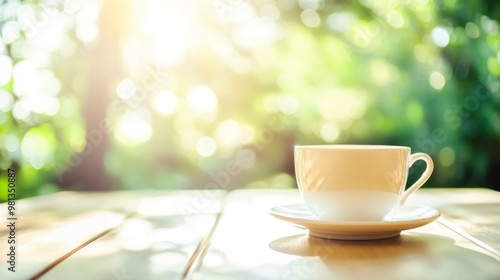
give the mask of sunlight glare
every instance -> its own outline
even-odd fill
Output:
[[[144,6],[141,1],[141,7],[137,10],[135,15],[137,32],[143,36],[145,35],[147,40],[153,43],[147,48],[150,48],[150,55],[152,59],[166,65],[175,65],[181,63],[190,47],[201,37],[200,34],[198,19],[193,13],[194,8],[189,2],[163,1],[148,1]]]

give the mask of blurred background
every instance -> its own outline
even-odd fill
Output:
[[[431,155],[435,162],[435,170],[426,187],[486,187],[500,190],[500,2],[468,0],[408,0],[394,1],[372,0],[331,1],[321,0],[189,0],[64,0],[38,1],[0,0],[0,183],[0,200],[7,197],[7,168],[17,170],[17,196],[26,197],[64,190],[294,188],[293,146],[297,144],[350,143],[403,145]],[[424,166],[417,164],[411,171],[410,181],[418,177]]]

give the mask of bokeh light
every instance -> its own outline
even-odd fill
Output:
[[[472,22],[468,22],[465,26],[465,31],[467,35],[471,38],[477,38],[480,36],[480,32],[479,29],[476,24]]]
[[[128,112],[121,118],[115,131],[114,134],[117,140],[125,144],[131,145],[135,145],[140,144],[149,140],[153,133],[151,126],[139,112]]]
[[[338,138],[340,132],[339,131],[338,126],[333,123],[326,123],[322,126],[321,131],[321,136],[324,141],[328,143],[330,143],[334,141]]]
[[[97,26],[95,24],[91,23],[83,23],[77,26],[76,34],[77,38],[86,43],[91,43],[97,39],[99,34],[99,30]]]
[[[36,169],[41,169],[45,165],[53,161],[53,156],[56,142],[54,137],[51,134],[51,128],[47,126],[42,126],[44,127],[39,127],[30,129],[24,136],[21,144],[23,159]],[[12,143],[16,140],[11,139]],[[11,143],[12,147],[16,144]]]
[[[218,128],[216,132],[218,141],[223,145],[229,147],[234,147],[242,144],[243,132],[242,127],[235,120],[229,119],[231,120],[226,120],[221,123]]]
[[[213,138],[209,137],[202,137],[197,141],[196,146],[196,150],[200,155],[204,157],[208,157],[212,155],[216,152],[217,148],[217,144]]]
[[[239,24],[233,33],[232,40],[238,45],[245,48],[259,47],[260,46],[267,45],[275,41],[281,36],[282,32],[281,28],[278,26],[274,20],[268,17],[259,17],[253,16]]]
[[[134,94],[136,90],[136,88],[135,84],[132,80],[128,79],[124,79],[118,83],[116,90],[118,96],[122,99],[126,100],[132,97]]]
[[[446,29],[442,27],[438,26],[439,27],[435,27],[432,31],[432,37],[433,41],[437,46],[442,47],[446,47],[449,43],[450,40],[449,35]]]
[[[455,154],[454,150],[450,147],[445,147],[440,151],[439,155],[439,159],[442,165],[445,166],[449,166],[453,164],[455,160]]]
[[[320,25],[321,21],[320,17],[316,11],[309,9],[305,10],[301,13],[301,19],[304,24],[305,25],[312,28],[317,27]]]
[[[402,28],[404,25],[404,19],[400,12],[398,11],[392,10],[394,11],[389,11],[386,16],[386,20],[389,24],[390,25],[395,28]]]
[[[0,55],[0,86],[2,86],[6,84],[11,78],[12,66],[12,61],[10,57],[4,55]]]
[[[0,89],[0,110],[2,110],[4,112],[8,112],[12,107],[14,103],[14,99],[12,95],[7,91]]]
[[[20,143],[18,138],[14,135],[10,134],[5,138],[5,146],[8,151],[12,153],[16,152],[18,150],[19,146]]]
[[[189,108],[196,114],[203,114],[210,113],[216,110],[218,102],[217,103],[217,98],[215,94],[209,87],[205,86],[197,86],[193,88],[188,92],[187,100]]]
[[[446,82],[444,76],[440,72],[436,71],[435,71],[431,73],[429,77],[429,82],[432,87],[437,90],[441,90],[445,85]]]
[[[355,22],[357,18],[356,19],[356,15],[350,12],[336,12],[329,15],[327,21],[328,26],[334,30],[340,32],[344,32],[350,28]]]
[[[169,115],[173,113],[176,109],[177,107],[177,98],[175,94],[173,92],[165,90],[162,90],[157,93],[154,98],[154,106],[159,113],[165,115]]]
[[[31,112],[27,104],[21,100],[16,102],[15,102],[14,106],[12,110],[12,113],[15,118],[19,120],[23,120],[25,121],[31,116]]]

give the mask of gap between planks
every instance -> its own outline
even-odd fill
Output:
[[[210,231],[207,236],[200,241],[197,246],[191,257],[188,261],[186,268],[182,274],[182,280],[189,279],[194,272],[198,271],[208,250],[211,243],[212,239],[214,233],[217,228],[219,221],[222,215],[222,211],[217,214],[216,219]]]
[[[83,248],[87,246],[96,240],[100,238],[105,235],[111,231],[116,229],[123,225],[128,219],[136,215],[136,213],[131,213],[127,215],[126,215],[122,222],[116,226],[108,229],[98,234],[94,237],[83,243],[54,261],[47,266],[35,275],[34,276],[30,278],[30,280],[34,280],[38,279],[62,262]]]

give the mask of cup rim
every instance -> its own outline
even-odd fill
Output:
[[[405,149],[412,149],[407,146],[393,145],[359,144],[322,144],[304,145],[296,144],[294,149],[315,149],[319,150],[323,149],[332,150],[384,150]]]

